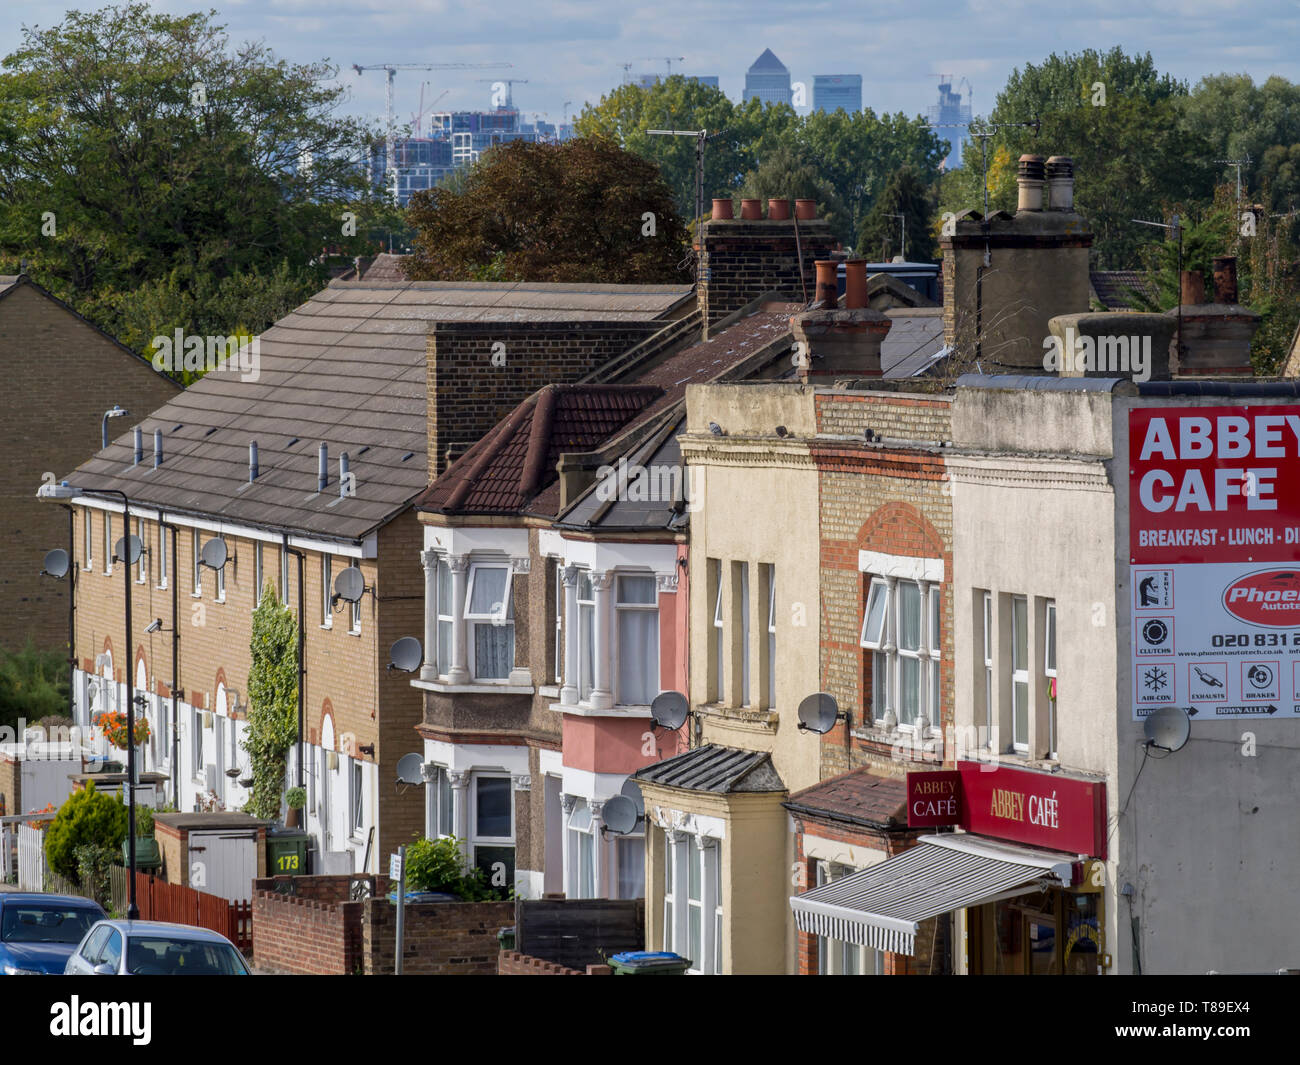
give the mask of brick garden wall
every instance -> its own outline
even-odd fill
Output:
[[[358,972],[361,961],[361,924],[363,903],[347,901],[350,877],[345,876],[294,877],[299,894],[293,896],[278,893],[274,886],[292,878],[282,877],[260,879],[254,882],[253,913],[253,964],[255,968],[277,972],[311,975],[351,974]]]
[[[499,949],[498,931],[514,923],[515,905],[513,901],[496,902],[459,902],[414,904],[405,906],[405,926],[404,973],[414,975],[496,975]],[[367,975],[392,973],[396,954],[395,933],[396,907],[385,898],[365,900],[362,920],[362,948],[363,970]]]

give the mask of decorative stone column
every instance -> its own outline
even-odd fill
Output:
[[[460,842],[463,863],[468,867],[468,855],[467,851],[469,832],[469,807],[468,788],[471,777],[470,772],[452,770],[448,774],[452,792],[454,834]]]
[[[420,557],[424,570],[424,661],[420,670],[420,679],[426,681],[437,680],[437,571],[439,556],[434,550],[421,551]]]
[[[590,575],[594,597],[594,623],[593,644],[594,666],[593,689],[590,696],[590,705],[596,709],[611,709],[613,704],[612,680],[611,676],[612,652],[610,637],[611,629],[611,610],[610,591],[614,575],[610,571],[601,572],[593,571]]]
[[[465,555],[454,555],[449,557],[448,562],[453,581],[453,601],[452,646],[451,661],[447,679],[450,684],[467,684],[470,679],[467,663],[466,625],[464,618],[468,579],[469,557]]]
[[[560,694],[561,705],[576,705],[579,700],[579,657],[580,625],[577,587],[579,572],[577,567],[568,564],[561,572],[564,592],[564,639],[563,684]]]
[[[561,792],[560,797],[560,803],[562,811],[561,835],[562,841],[562,885],[566,897],[571,897],[571,879],[573,872],[573,862],[569,828],[569,819],[576,805],[577,796]]]
[[[593,835],[594,869],[594,898],[606,898],[605,884],[607,880],[605,855],[606,847],[605,839],[601,831],[604,800],[599,801],[591,800],[588,805],[591,811],[591,830]]]

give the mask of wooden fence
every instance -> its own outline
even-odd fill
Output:
[[[181,885],[173,884],[149,874],[136,872],[136,900],[141,919],[170,922],[206,928],[224,935],[242,951],[249,954],[252,950],[252,905],[250,901],[235,902]],[[114,907],[124,912],[126,907],[126,870],[124,866],[114,878]]]

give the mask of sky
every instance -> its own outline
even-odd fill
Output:
[[[418,108],[423,81],[426,107],[445,90],[437,109],[489,109],[493,85],[476,80],[517,77],[512,96],[526,119],[561,122],[618,85],[629,62],[631,74],[665,72],[669,56],[675,73],[718,75],[723,92],[739,101],[746,68],[769,46],[807,89],[810,106],[814,74],[862,74],[864,105],[878,112],[921,114],[937,100],[938,73],[968,79],[975,114],[986,113],[1012,70],[1056,52],[1120,46],[1130,54],[1150,51],[1159,70],[1193,83],[1209,73],[1246,72],[1258,82],[1275,73],[1300,82],[1300,5],[1294,0],[1122,0],[908,0],[904,3],[747,0],[658,0],[644,5],[592,0],[282,0],[153,0],[152,8],[176,14],[213,7],[233,41],[260,40],[289,62],[332,61],[352,94],[351,111],[378,120],[384,112],[384,72],[354,73],[352,64],[510,63],[510,69],[399,71],[396,78],[396,119],[407,123]],[[10,0],[0,12],[0,54],[7,55],[22,43],[22,25],[53,26],[69,7],[96,9],[98,0]]]

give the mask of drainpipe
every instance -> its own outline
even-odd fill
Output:
[[[75,513],[72,505],[62,504],[68,513],[69,573],[68,639],[69,687],[69,717],[75,722],[75,696],[77,660],[76,655],[75,630],[76,593],[78,564],[75,560]]]
[[[303,788],[305,777],[304,754],[304,722],[305,666],[304,581],[304,570],[305,554],[289,546],[289,535],[286,531],[282,533],[283,550],[297,559],[298,577],[298,699],[297,786]],[[322,456],[325,450],[325,445],[321,445]]]

